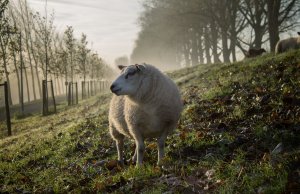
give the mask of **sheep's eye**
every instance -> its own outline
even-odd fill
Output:
[[[135,75],[136,71],[131,72],[127,73],[127,75],[125,76],[125,80],[126,79],[131,76]]]

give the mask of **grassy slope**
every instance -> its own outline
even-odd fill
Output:
[[[181,88],[185,106],[178,128],[173,135],[168,138],[166,147],[167,155],[162,168],[156,167],[156,145],[152,142],[147,142],[145,165],[139,170],[128,164],[123,167],[117,166],[115,147],[107,132],[107,104],[111,95],[103,95],[86,102],[75,108],[62,111],[57,115],[42,117],[37,116],[22,120],[15,121],[14,125],[27,130],[13,137],[1,140],[0,161],[0,182],[5,184],[0,186],[0,192],[75,192],[103,192],[158,193],[167,191],[193,193],[191,192],[244,193],[279,193],[291,191],[295,191],[299,185],[296,180],[299,169],[300,141],[299,129],[300,113],[300,50],[275,57],[268,55],[258,58],[232,64],[217,64],[209,66],[198,66],[169,73]],[[127,159],[132,155],[134,148],[129,140],[125,145]],[[278,148],[274,149],[279,144]]]

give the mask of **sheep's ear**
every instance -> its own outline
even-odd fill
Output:
[[[145,67],[144,65],[135,64],[136,67],[138,71],[144,71]]]
[[[126,67],[128,67],[123,65],[118,65],[118,68],[121,70],[125,68]]]
[[[300,36],[300,32],[297,32],[299,36]]]

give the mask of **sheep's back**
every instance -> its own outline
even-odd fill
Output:
[[[285,52],[291,49],[299,49],[300,47],[300,37],[293,37],[285,39],[279,41],[277,45],[276,46],[276,53],[280,53]]]

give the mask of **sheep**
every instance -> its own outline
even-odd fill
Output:
[[[121,71],[120,75],[112,84],[110,88],[114,94],[110,102],[109,117],[109,128],[111,137],[115,140],[116,144],[119,162],[123,163],[123,154],[124,136],[134,139],[136,147],[132,160],[139,167],[142,163],[145,148],[144,143],[144,138],[157,138],[158,152],[158,160],[157,164],[160,165],[164,156],[165,141],[167,137],[175,128],[180,117],[183,105],[178,88],[174,82],[152,65],[146,64],[135,64],[137,65],[123,66],[118,66]]]
[[[245,53],[246,58],[250,58],[262,55],[265,51],[266,53],[266,50],[262,48],[258,49],[254,48],[250,48],[246,53],[246,55]]]
[[[299,49],[300,47],[300,32],[298,32],[299,37],[293,37],[285,39],[278,41],[278,43],[276,45],[275,50],[275,54],[279,54],[287,51],[291,49]]]

